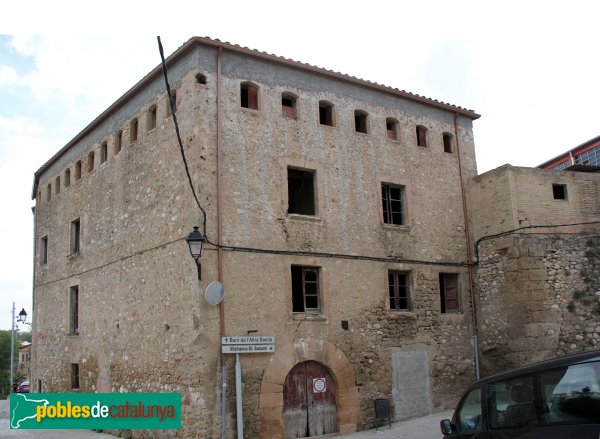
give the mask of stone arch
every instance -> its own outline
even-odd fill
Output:
[[[342,350],[337,347],[332,343],[321,340],[305,340],[301,339],[293,343],[289,343],[282,346],[278,346],[265,369],[261,383],[259,403],[261,438],[284,439],[284,427],[282,415],[283,405],[283,385],[288,374],[296,364],[310,360],[317,361],[329,367],[336,382],[337,420],[338,429],[340,433],[350,433],[356,431],[358,424],[363,420],[363,415],[360,409],[359,393],[356,384],[355,372],[353,367]]]

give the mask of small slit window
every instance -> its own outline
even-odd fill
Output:
[[[138,119],[136,118],[131,121],[130,126],[130,143],[135,143],[138,139],[138,130],[139,126]]]
[[[71,363],[71,388],[74,389],[79,389],[80,387],[79,372],[79,364],[77,363]]]
[[[453,138],[454,136],[450,133],[445,132],[444,134],[443,132],[443,142],[444,152],[448,153],[452,153],[454,148],[453,147]]]
[[[156,105],[152,105],[148,111],[147,119],[148,131],[151,131],[156,128],[157,122],[157,109]]]
[[[77,219],[71,222],[70,231],[70,255],[79,254],[81,247],[80,242],[81,230],[80,223],[80,219]]]
[[[334,126],[334,106],[330,102],[324,101],[319,101],[319,124],[329,126]]]
[[[60,176],[57,176],[55,180],[55,194],[57,195],[59,194],[61,189],[60,184]]]
[[[282,115],[291,118],[296,118],[297,116],[296,106],[297,98],[293,95],[289,93],[282,93]]]
[[[171,95],[170,101],[168,98],[167,101],[167,116],[171,116],[175,113],[177,113],[177,94],[176,90],[171,90]]]
[[[365,111],[359,110],[355,110],[354,112],[355,130],[357,132],[368,134],[368,115]]]
[[[47,186],[47,201],[50,201],[51,199],[52,187],[50,183]]]
[[[423,126],[420,125],[416,127],[417,146],[423,147],[427,147],[427,129]]]
[[[48,261],[48,236],[45,236],[41,238],[40,245],[40,261],[41,265],[46,265]]]
[[[114,141],[114,154],[117,155],[121,151],[122,145],[122,131],[120,130],[115,134]]]
[[[94,151],[92,151],[88,154],[87,163],[87,170],[88,172],[92,172],[94,169],[94,162],[95,156]]]
[[[553,193],[553,198],[559,200],[566,200],[567,198],[567,189],[566,185],[562,184],[554,184],[552,185]]]
[[[81,160],[78,160],[75,165],[75,179],[78,180],[81,178],[82,164]]]
[[[397,120],[393,118],[386,118],[386,127],[387,139],[390,140],[399,140],[398,129],[399,124]]]
[[[100,163],[104,163],[107,161],[108,153],[108,146],[106,141],[104,142],[102,142],[100,149]]]
[[[71,173],[70,168],[67,168],[65,171],[64,176],[64,180],[65,188],[69,187],[70,185]]]
[[[256,110],[258,110],[258,88],[250,83],[242,83],[240,88],[241,92],[241,107]]]

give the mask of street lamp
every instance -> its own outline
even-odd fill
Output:
[[[10,387],[9,394],[12,390],[14,383],[13,381],[14,379],[13,373],[14,369],[14,345],[15,323],[15,302],[13,302],[12,315],[12,319],[11,342],[10,367]],[[21,311],[18,315],[17,322],[22,323],[26,323],[27,314],[23,307]]]
[[[190,252],[196,263],[198,274],[198,279],[201,280],[201,265],[200,260],[202,249],[203,244],[205,240],[200,231],[198,226],[194,226],[192,231],[186,239],[190,250]]]

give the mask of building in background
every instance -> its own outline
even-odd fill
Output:
[[[218,437],[223,418],[231,430],[235,414],[234,389],[226,393],[227,416],[220,415],[223,364],[232,383],[234,355],[221,354],[221,336],[275,336],[275,352],[241,355],[245,431],[249,437],[278,438],[351,431],[373,426],[373,400],[389,398],[395,420],[452,407],[465,386],[474,379],[473,325],[465,183],[476,175],[472,122],[480,116],[472,111],[298,62],[206,38],[192,38],[167,59],[174,109],[170,108],[160,67],[153,70],[44,164],[34,175],[36,261],[35,265],[32,388],[37,391],[182,392],[183,429],[168,434],[185,437]],[[196,224],[207,238],[201,258],[201,281],[184,239]],[[208,283],[218,280],[224,285],[225,299],[213,306],[202,298]],[[179,124],[186,166],[177,141],[173,111]]]
[[[16,374],[24,377],[23,380],[29,380],[30,376],[30,363],[31,347],[31,343],[26,341],[21,343],[21,345],[18,350],[18,359],[16,371]]]
[[[590,170],[592,171],[600,169],[600,135],[570,150],[538,166],[540,169],[551,170],[575,169],[580,170]]]

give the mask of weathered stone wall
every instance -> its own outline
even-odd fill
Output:
[[[320,252],[328,256],[229,251],[223,253],[224,319],[226,335],[276,335],[276,354],[242,355],[246,437],[279,437],[281,416],[281,379],[290,371],[290,359],[281,360],[277,353],[295,352],[293,359],[321,361],[339,375],[340,426],[345,432],[373,425],[373,399],[380,397],[402,402],[393,381],[398,377],[410,380],[422,375],[393,370],[394,351],[425,352],[427,368],[421,396],[434,410],[453,406],[465,386],[474,379],[469,294],[465,261],[465,240],[457,153],[443,152],[442,132],[454,133],[454,113],[370,89],[225,51],[221,92],[223,195],[223,244],[286,251]],[[82,138],[39,177],[41,194],[36,198],[36,251],[33,380],[41,380],[43,391],[69,391],[71,362],[80,364],[80,391],[179,391],[183,399],[183,430],[159,433],[164,437],[215,437],[220,431],[219,311],[200,297],[205,287],[218,277],[217,250],[208,243],[202,257],[202,279],[199,283],[184,237],[203,220],[189,189],[164,95],[150,88],[116,110],[107,122]],[[216,50],[200,47],[174,64],[178,119],[192,179],[207,214],[207,236],[216,242]],[[316,170],[317,214],[313,217],[287,214],[287,166]],[[293,314],[290,268],[293,264],[320,267],[320,314]],[[398,227],[381,224],[381,182],[405,185],[406,224]],[[389,311],[387,270],[402,270],[410,274],[411,312],[399,313]],[[459,274],[460,314],[440,313],[439,272]],[[458,141],[466,179],[476,175],[471,120],[459,116]],[[80,335],[69,335],[69,287],[79,285]],[[259,110],[240,108],[240,82],[251,81],[259,87]],[[318,103],[322,98],[336,104],[336,127],[318,125]],[[46,201],[44,189],[69,167],[72,183]],[[81,252],[69,256],[70,221],[81,218]],[[282,116],[281,92],[297,95],[297,118]],[[370,134],[354,132],[353,110],[368,111]],[[399,141],[387,140],[385,117],[395,117],[400,123]],[[428,126],[429,148],[416,147],[415,124]],[[235,403],[233,384],[229,391],[229,430],[233,436]],[[48,264],[40,264],[39,241],[48,236]],[[149,131],[147,110],[156,104],[158,125]],[[131,118],[139,119],[139,140],[130,143]],[[115,133],[122,129],[123,150],[115,152]],[[88,151],[96,151],[94,170],[87,172]],[[100,164],[101,142],[108,143],[108,160]],[[75,179],[75,162],[83,160],[81,180]],[[231,384],[233,380],[233,359],[226,355]],[[343,356],[351,366],[343,368],[333,355]],[[411,414],[393,406],[397,419]],[[206,85],[196,81],[198,71],[206,76]],[[152,432],[134,431],[134,437],[152,436]]]

